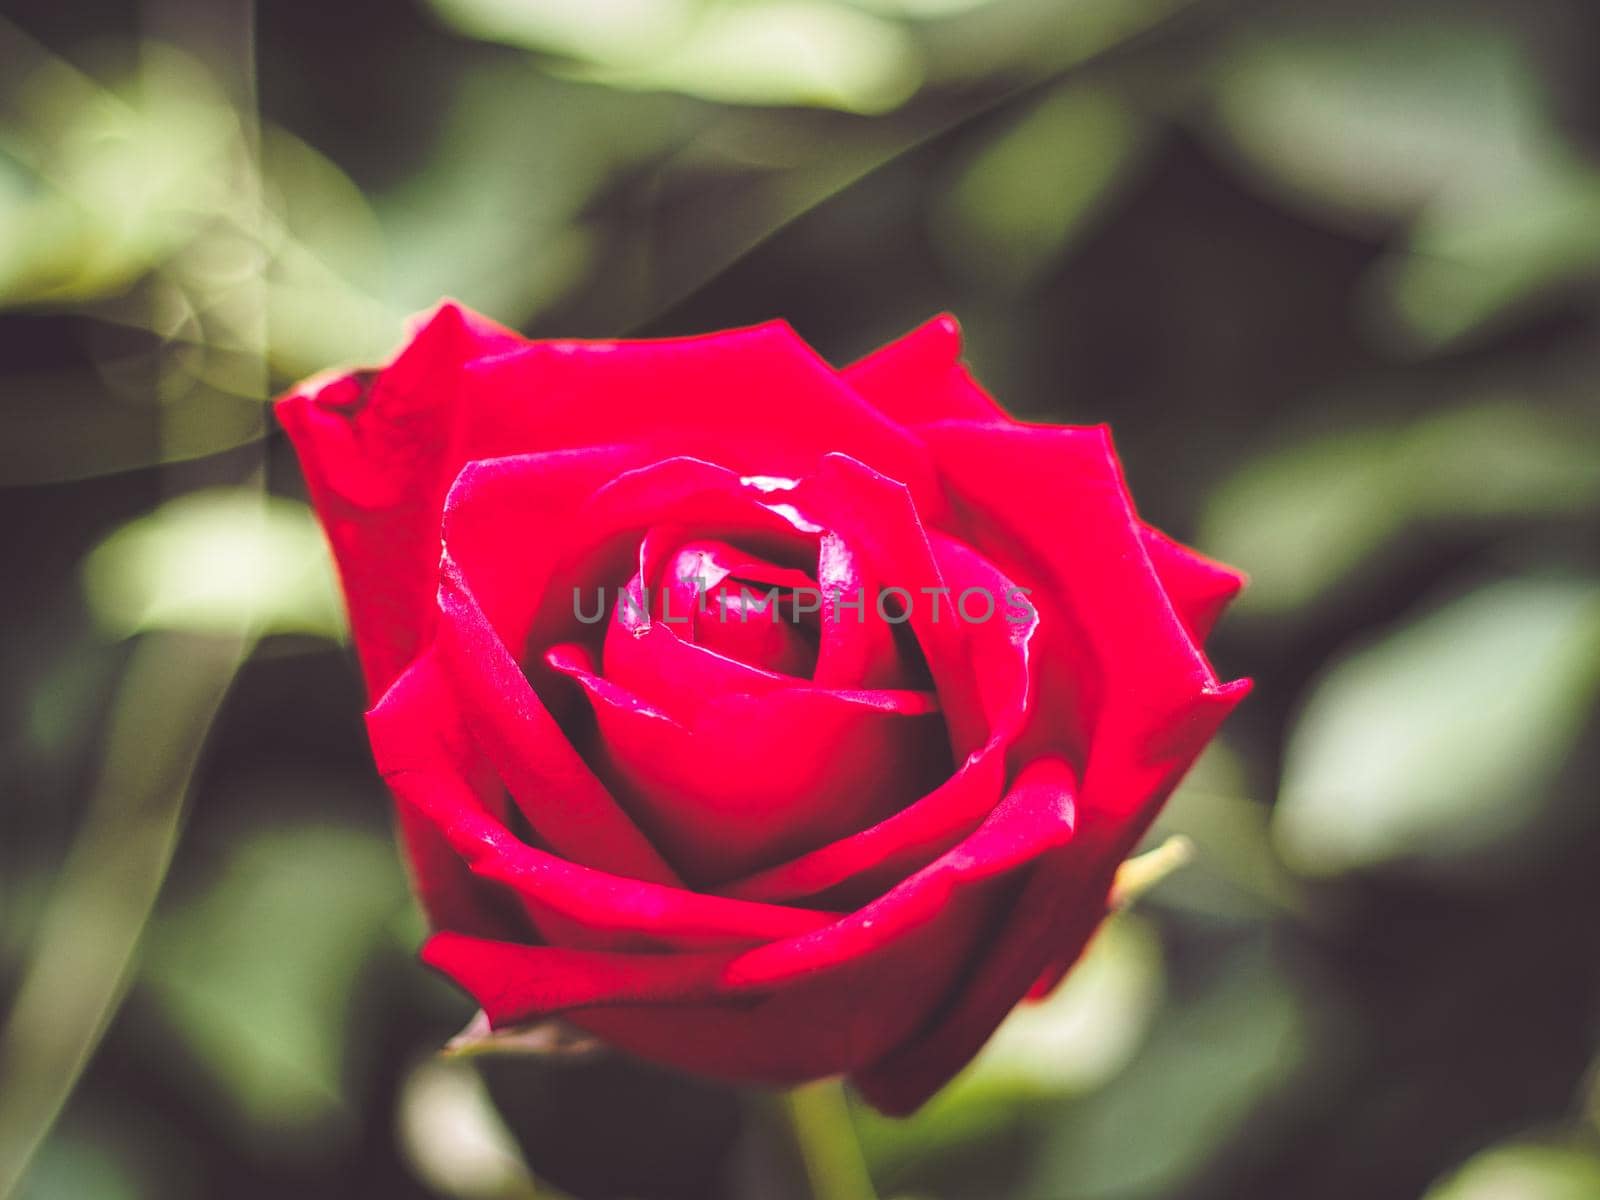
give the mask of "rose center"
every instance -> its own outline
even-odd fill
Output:
[[[821,595],[812,576],[803,570],[774,563],[722,541],[696,541],[682,545],[669,564],[660,589],[665,608],[677,624],[678,635],[710,651],[759,669],[808,679],[815,670],[818,654]]]

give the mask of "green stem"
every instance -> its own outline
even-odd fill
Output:
[[[782,1097],[780,1104],[802,1161],[812,1200],[877,1200],[877,1195],[858,1141],[843,1086],[838,1081],[828,1080],[795,1089]]]

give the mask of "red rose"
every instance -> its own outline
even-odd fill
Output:
[[[842,372],[828,366],[782,322],[691,339],[626,342],[530,342],[447,303],[385,369],[315,379],[279,403],[337,558],[373,706],[368,721],[376,759],[394,794],[417,890],[435,929],[422,957],[471,992],[497,1027],[556,1014],[626,1050],[700,1074],[784,1084],[844,1072],[884,1111],[911,1111],[965,1064],[1029,988],[1049,988],[1078,955],[1104,914],[1112,876],[1176,781],[1247,688],[1218,682],[1199,646],[1241,578],[1139,523],[1105,429],[1021,425],[1006,416],[960,365],[956,323],[941,317]]]

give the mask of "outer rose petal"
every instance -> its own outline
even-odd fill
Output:
[[[795,477],[806,472],[819,456],[837,450],[860,458],[909,487],[932,516],[943,515],[943,499],[918,437],[868,404],[784,322],[699,337],[629,342],[540,342],[472,364],[463,375],[461,403],[465,417],[496,439],[472,438],[495,454],[588,445],[626,430],[628,444],[650,448],[656,457],[699,457],[751,475]],[[533,440],[524,447],[504,432],[525,427],[531,413],[538,418]]]
[[[938,420],[966,420],[1009,423],[1011,419],[960,363],[961,333],[954,316],[944,313],[840,372],[848,383],[889,417],[911,426]]]
[[[713,999],[733,952],[633,954],[489,941],[443,931],[430,938],[422,952],[423,961],[447,974],[478,1000],[494,1028],[572,1009],[603,1005],[683,1003]]]
[[[1160,579],[1176,612],[1196,645],[1203,645],[1228,604],[1236,597],[1247,581],[1242,573],[1193,551],[1153,528],[1145,527],[1141,532],[1143,544],[1153,568]]]
[[[471,870],[481,899],[519,900],[534,928],[543,938],[578,948],[696,950],[750,946],[816,929],[836,918],[826,912],[736,901],[594,870],[525,843],[512,834],[494,808],[467,781],[482,774],[486,761],[467,733],[443,683],[426,655],[403,676],[367,717],[376,760],[402,811],[433,833],[448,848],[456,863]],[[512,936],[479,926],[452,923],[448,928],[494,938]]]
[[[1072,702],[1083,734],[1099,741],[1107,721],[1129,721],[1153,739],[1217,680],[1175,609],[1146,552],[1144,527],[1139,523],[1105,428],[985,426],[962,422],[940,422],[923,429],[946,480],[966,511],[965,523],[986,536],[977,539],[994,548],[990,556],[1003,566],[1012,561],[1028,563],[1041,591],[1035,598],[1064,618],[1047,650],[1071,657],[1055,674],[1069,678],[1078,694]]]
[[[312,500],[333,548],[370,697],[378,697],[428,639],[436,575],[439,516],[446,490],[463,461],[452,447],[456,394],[466,362],[515,347],[520,337],[448,301],[423,321],[411,340],[386,369],[314,378],[277,402],[276,413],[297,449]]]
[[[930,447],[973,522],[982,522],[1015,558],[1039,562],[1047,592],[1074,627],[1072,656],[1078,663],[1075,720],[1090,749],[1081,794],[1079,839],[1037,869],[1024,899],[942,1019],[859,1077],[873,1103],[891,1113],[912,1111],[966,1063],[1035,980],[1055,963],[1075,958],[1102,915],[1113,872],[1200,749],[1247,690],[1247,684],[1219,685],[1156,575],[1108,438],[1102,429],[1011,428],[952,422],[925,428]],[[1070,647],[1057,642],[1050,648],[1065,659]],[[1073,514],[1067,523],[1052,519],[1059,511]]]
[[[1142,833],[1147,820],[1118,825],[1100,821],[1087,811],[1080,820],[1079,840],[1038,862],[1007,923],[969,969],[969,980],[935,1022],[854,1077],[863,1095],[876,1107],[890,1115],[905,1115],[921,1106],[975,1056],[999,1024],[1047,968],[1076,959],[1106,913],[1106,899],[1117,868]],[[1167,751],[1171,760],[1129,775],[1125,782],[1133,788],[1148,788],[1150,812],[1154,812],[1195,755],[1249,689],[1242,680],[1201,696],[1191,717]]]
[[[1015,893],[1013,877],[1067,842],[1072,833],[1072,772],[1059,762],[1043,761],[1029,768],[982,827],[946,854],[874,902],[817,930],[730,955],[578,955],[440,934],[429,944],[425,957],[474,993],[496,1026],[578,1008],[568,1018],[621,1047],[661,1062],[727,1078],[787,1083],[855,1070],[907,1036],[947,991],[991,919]]]

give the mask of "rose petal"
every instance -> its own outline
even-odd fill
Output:
[[[480,879],[493,883],[496,894],[515,893],[542,939],[575,948],[623,950],[699,950],[747,947],[817,929],[835,918],[824,912],[731,900],[645,882],[580,866],[519,840],[485,807],[464,780],[463,763],[440,736],[442,721],[421,729],[407,705],[387,702],[370,719],[375,756],[403,811],[433,832],[453,855]],[[471,927],[450,926],[463,933]]]
[[[1053,613],[1059,627],[1049,648],[1062,662],[1077,663],[1074,722],[1089,744],[1075,843],[1037,868],[1025,897],[939,1022],[862,1075],[861,1086],[874,1103],[893,1113],[914,1109],[966,1062],[1041,973],[1076,956],[1101,916],[1116,865],[1137,840],[1168,792],[1247,689],[1247,683],[1220,685],[1171,603],[1153,568],[1119,468],[1104,429],[1028,429],[948,423],[925,428],[932,452],[969,516],[1015,559],[1036,562],[1044,585],[1042,631]],[[1043,697],[1035,718],[1062,711],[1060,694]],[[1051,519],[1057,511],[1074,514],[1068,523]]]
[[[937,532],[929,533],[929,544],[941,576],[950,581],[955,613],[964,628],[974,684],[988,730],[1009,743],[1023,723],[1030,719],[1036,702],[1038,663],[1034,640],[1039,628],[1039,616],[1030,599],[1032,589],[1021,588],[968,544]]]
[[[776,687],[762,693],[726,692],[706,696],[684,724],[595,671],[582,646],[561,646],[548,654],[552,666],[582,686],[595,714],[598,729],[591,755],[670,859],[688,877],[702,884],[737,876],[868,826],[914,799],[948,773],[940,715],[931,695],[911,692],[844,692],[806,686]]]
[[[431,936],[421,952],[423,961],[450,977],[478,1001],[494,1029],[558,1012],[597,1005],[652,1004],[703,1002],[717,995],[723,973],[734,952],[635,954],[514,944],[442,932]]]
[[[858,1070],[924,1023],[958,980],[970,972],[970,957],[1015,891],[1016,880],[1072,837],[1071,772],[1062,763],[1045,761],[1030,769],[981,828],[952,850],[872,904],[816,932],[740,954],[728,963],[720,985],[727,993],[782,988],[751,1010],[639,1009],[577,1014],[574,1022],[625,1049],[683,1069],[782,1084]]]
[[[873,576],[901,590],[911,626],[925,657],[948,722],[953,753],[962,758],[988,739],[988,721],[982,710],[970,644],[974,629],[959,620],[948,583],[941,573],[915,500],[904,486],[844,454],[828,454],[795,491],[797,506],[838,534],[870,565]]]
[[[530,641],[537,646],[573,636],[578,611],[592,612],[595,588],[612,587],[631,572],[644,533],[658,523],[717,530],[722,536],[742,535],[758,542],[809,547],[816,532],[796,528],[794,515],[725,468],[693,458],[648,459],[649,452],[638,447],[606,446],[475,461],[462,469],[446,500],[443,535],[446,550],[503,643],[519,656]]]
[[[887,581],[876,580],[844,537],[826,530],[818,541],[817,586],[824,596],[820,616],[820,641],[813,679],[823,686],[867,688],[902,688],[926,686],[920,648],[915,653],[916,662],[907,661],[913,656],[900,645],[903,634],[897,635],[898,623],[892,623],[879,609],[878,598]]]
[[[475,461],[463,468],[448,492],[438,537],[467,581],[490,623],[507,646],[515,648],[518,657],[531,630],[534,613],[556,567],[571,552],[576,533],[595,537],[586,547],[592,555],[603,550],[616,531],[588,527],[581,516],[589,500],[611,482],[648,462],[645,452],[632,446],[603,445]],[[581,595],[565,597],[564,617],[570,623]]]
[[[983,422],[1011,422],[1011,418],[960,364],[961,332],[953,315],[942,314],[841,371],[848,384],[892,419],[913,426],[937,420],[969,420]]]
[[[658,612],[663,623],[678,626],[674,631],[689,641],[727,658],[792,678],[808,678],[812,673],[817,653],[815,631],[803,628],[794,589],[816,590],[816,582],[802,570],[765,561],[718,540],[696,539],[676,542],[671,561],[657,573],[645,564],[629,587],[640,600],[646,580],[656,579],[652,593],[658,605],[670,601],[671,612]],[[662,536],[658,527],[646,536],[640,557],[643,564],[653,541]],[[629,609],[613,622],[612,631],[636,615]],[[638,621],[631,621],[630,632],[639,635]]]
[[[1236,570],[1189,549],[1154,528],[1146,526],[1141,531],[1144,547],[1173,607],[1195,644],[1203,645],[1227,606],[1238,594],[1246,582],[1245,576]]]
[[[452,929],[489,938],[515,938],[526,934],[526,922],[494,890],[485,888],[434,826],[420,816],[414,808],[398,805],[395,817],[411,887],[431,930]]]
[[[507,811],[506,792],[454,716],[454,703],[423,665],[402,675],[367,716],[370,731],[384,728],[383,746],[428,746],[436,759],[447,762],[464,802],[502,820]],[[395,814],[413,887],[432,928],[451,928],[487,937],[520,937],[528,934],[527,921],[498,889],[483,885],[435,826],[410,806],[399,805]],[[374,733],[374,749],[381,771],[396,767],[386,759]]]
[[[496,1026],[570,1010],[573,1023],[654,1061],[729,1078],[789,1083],[859,1069],[924,1021],[963,970],[965,961],[1000,905],[1015,893],[1014,880],[1044,856],[1068,844],[1072,833],[1071,771],[1062,763],[1045,761],[1029,769],[982,827],[947,854],[872,904],[813,932],[732,954],[639,955],[559,951],[436,935],[424,956],[472,992]]]
[[[806,681],[758,667],[685,640],[674,626],[660,620],[639,620],[633,607],[619,604],[603,648],[603,671],[604,677],[681,724],[692,723],[702,706],[729,692],[761,696],[779,688],[798,686]]]
[[[839,907],[866,902],[935,860],[975,830],[1001,800],[1005,779],[1005,744],[997,739],[976,752],[940,787],[869,828],[792,860],[719,887],[719,895],[770,902],[810,899]]]
[[[972,889],[1030,864],[1070,843],[1074,830],[1074,772],[1062,760],[1042,759],[1029,765],[977,830],[930,864],[879,898],[817,931],[749,951],[730,964],[728,980],[734,987],[767,987],[838,967],[884,949],[909,930],[937,920],[970,897]]]
[[[675,873],[578,755],[487,620],[452,561],[446,557],[439,595],[440,625],[434,653],[468,727],[506,785],[527,821],[545,845],[574,861],[619,874],[662,883],[677,883]]]
[[[890,1115],[906,1115],[916,1110],[966,1065],[1044,970],[1053,969],[1056,978],[1074,962],[1105,915],[1107,898],[1116,869],[1143,831],[1144,822],[1118,824],[1096,820],[1087,812],[1081,819],[1076,840],[1037,862],[1027,885],[994,939],[970,967],[959,990],[941,1007],[938,1019],[916,1036],[856,1075],[855,1083],[873,1106]],[[1249,689],[1241,680],[1204,694],[1171,748],[1173,761],[1152,766],[1125,781],[1135,787],[1155,787],[1151,802],[1157,806],[1191,760]]]
[[[1060,616],[1049,649],[1061,655],[1056,675],[1071,679],[1077,694],[1066,702],[1058,693],[1048,699],[1075,710],[1074,723],[1100,740],[1099,725],[1111,713],[1156,737],[1218,681],[1175,610],[1145,551],[1145,539],[1106,429],[976,425],[968,422],[942,422],[923,427],[931,452],[966,510],[965,525],[982,529],[992,557],[1003,567],[1014,561],[1029,563],[1042,591],[1031,600]]]
[[[297,449],[311,497],[333,548],[370,697],[377,698],[425,643],[432,627],[439,516],[445,492],[463,461],[452,448],[457,388],[465,362],[521,344],[518,336],[447,301],[422,322],[409,343],[386,369],[313,378],[277,402],[276,413]]]
[[[625,430],[627,443],[650,447],[657,457],[687,456],[723,463],[742,473],[797,477],[827,451],[849,452],[906,484],[931,513],[942,511],[942,499],[918,438],[865,401],[783,321],[698,337],[622,342],[537,342],[472,364],[464,373],[462,406],[476,427],[516,428],[519,414],[531,404],[538,409],[538,443],[522,448],[499,438],[500,451],[570,447],[593,443],[612,430]]]

